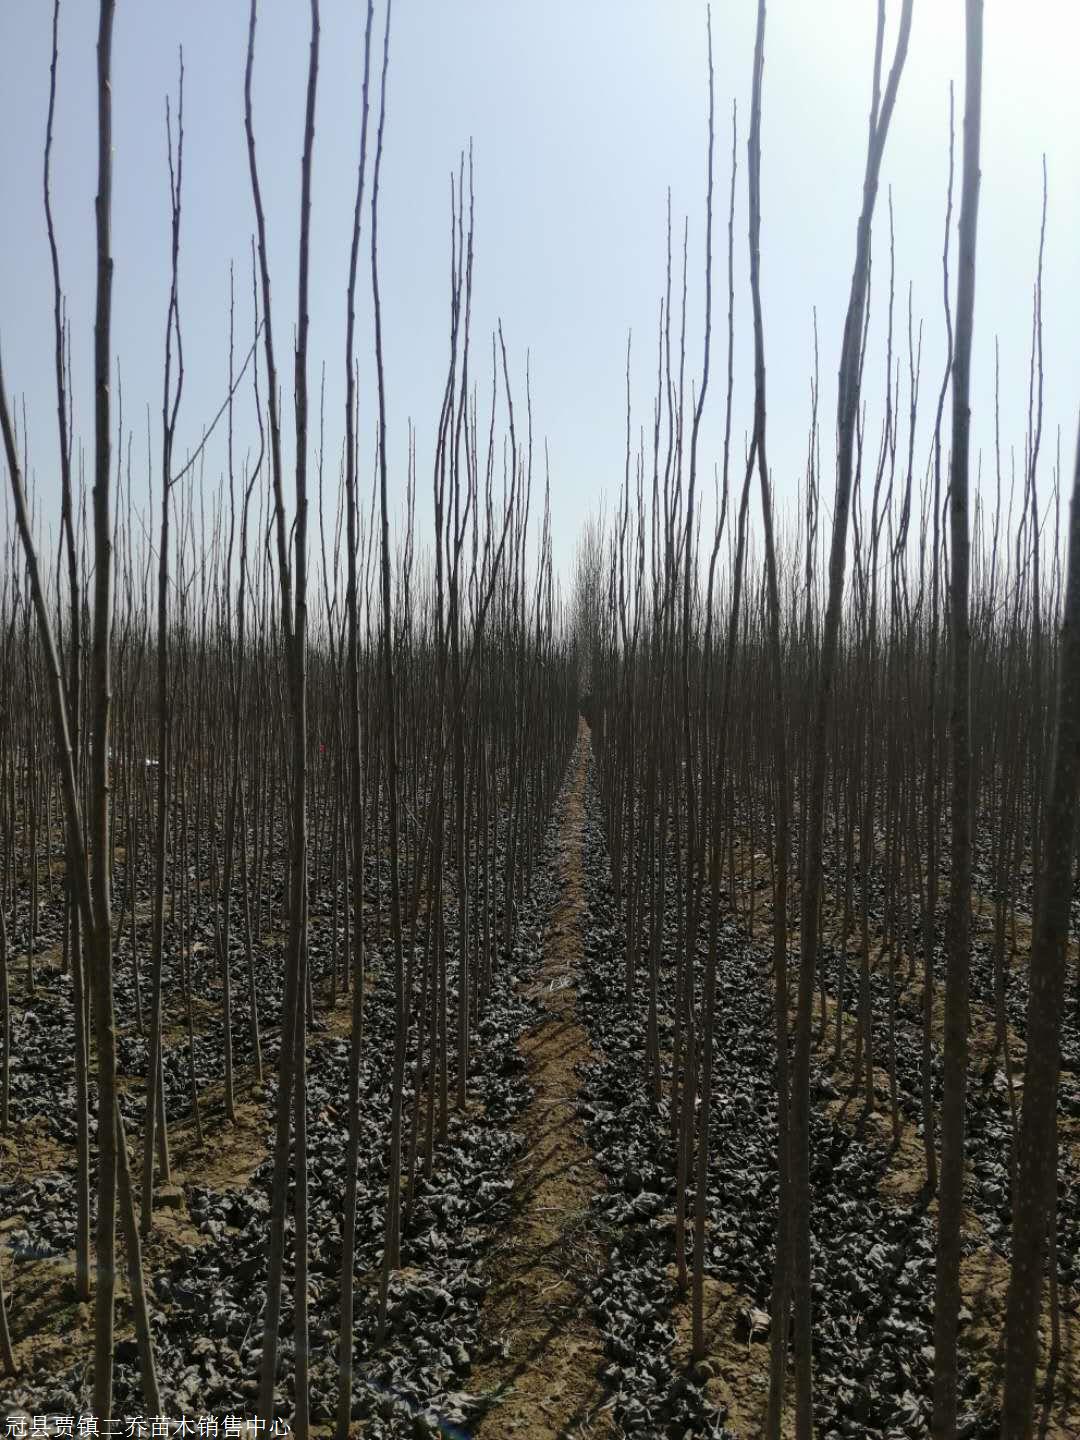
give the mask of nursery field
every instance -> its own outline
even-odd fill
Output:
[[[704,1358],[692,1357],[691,1297],[680,1279],[691,1237],[694,1184],[680,1183],[671,1064],[683,985],[693,983],[693,1008],[702,1008],[710,939],[702,926],[692,983],[679,961],[680,917],[674,885],[657,920],[656,984],[625,995],[626,922],[615,897],[591,732],[582,720],[517,924],[512,963],[484,996],[472,1040],[467,1106],[448,1105],[441,1133],[437,1071],[415,1025],[406,1054],[406,1176],[400,1267],[391,1275],[380,1338],[379,1289],[392,1106],[393,986],[373,922],[367,946],[356,1203],[353,1418],[367,1435],[759,1434],[766,1403],[778,1177],[769,888],[752,875],[745,825],[733,839],[734,884],[725,876],[717,947],[709,1176],[705,1193],[703,1276]],[[153,1324],[160,1414],[244,1420],[257,1402],[274,1134],[274,1086],[254,1066],[251,1001],[255,996],[262,1067],[271,1075],[280,1053],[283,939],[271,929],[232,950],[238,976],[250,957],[255,985],[239,992],[232,1018],[233,1117],[225,1112],[221,1033],[222,975],[214,960],[212,915],[201,923],[194,903],[187,932],[167,921],[162,1024],[170,1170],[156,1185],[153,1234],[141,1251]],[[872,1027],[896,1061],[874,1066],[869,1106],[848,1033],[835,1055],[839,946],[824,943],[811,1065],[816,1415],[822,1434],[899,1436],[920,1433],[933,1369],[932,1311],[936,1202],[927,1189],[921,1128],[922,977],[908,958],[870,971]],[[74,1261],[77,1220],[71,966],[65,967],[61,904],[50,908],[46,866],[31,999],[22,986],[29,958],[22,930],[9,931],[11,1046],[2,1225],[15,1379],[4,1382],[9,1412],[74,1417],[91,1410],[93,1306],[79,1299]],[[991,918],[974,932],[972,1046],[961,1284],[962,1434],[996,1435],[1010,1243],[1008,1087],[995,1029]],[[341,977],[332,900],[310,903],[307,1069],[309,1390],[313,1433],[330,1431],[338,1391],[343,1197],[346,1192],[351,997]],[[1075,1011],[1067,1013],[1062,1042],[1057,1263],[1059,1354],[1039,1433],[1065,1437],[1079,1431],[1076,1277],[1080,1116]],[[145,1111],[146,1042],[138,1023],[132,950],[117,944],[118,1107],[135,1134]],[[129,1286],[120,1279],[113,1392],[116,1415],[145,1415]],[[1007,977],[1011,1063],[1023,1074],[1026,969],[1019,949]],[[280,1416],[296,1402],[292,1346],[284,1340],[276,1390]],[[373,863],[365,883],[373,915],[383,867]],[[654,1028],[659,1046],[659,1096],[645,1041]],[[940,1093],[940,1022],[932,1053],[935,1096]],[[848,1018],[858,1013],[853,973],[844,993]],[[451,959],[447,994],[455,1000],[459,976]],[[877,895],[870,922],[879,934],[884,915]]]
[[[635,200],[662,242],[649,339],[627,334],[617,410],[593,415],[614,484],[583,453],[560,480],[530,349],[488,312],[480,259],[505,283],[513,247],[485,248],[472,141],[451,153],[445,346],[432,366],[417,337],[426,300],[385,282],[424,227],[379,229],[394,161],[394,66],[417,66],[443,112],[413,16],[371,0],[351,17],[309,0],[300,51],[287,13],[221,12],[235,70],[232,112],[183,46],[163,103],[160,408],[131,424],[112,327],[113,301],[142,293],[141,225],[114,125],[150,82],[112,37],[130,7],[107,0],[83,12],[55,3],[18,13],[25,65],[41,68],[44,222],[46,380],[33,376],[38,331],[11,326],[0,372],[6,524],[0,539],[0,1429],[5,1436],[526,1440],[1032,1440],[1080,1437],[1080,447],[1071,473],[1045,412],[1055,315],[1043,306],[1050,185],[1043,156],[1021,436],[994,335],[992,390],[974,321],[1003,297],[976,291],[984,68],[982,0],[963,4],[962,86],[949,82],[935,351],[917,317],[886,155],[907,87],[914,0],[876,6],[861,196],[825,198],[858,218],[844,316],[812,315],[808,412],[766,406],[766,331],[784,309],[762,267],[766,4],[759,0],[738,85],[704,7],[693,54],[703,107],[698,202],[684,216]],[[228,239],[225,321],[184,305],[206,255],[188,259],[190,140],[210,118],[250,189],[250,234]],[[93,232],[56,224],[75,176],[67,85],[93,109],[96,182]],[[283,210],[280,170],[283,64],[304,84],[297,210]],[[330,312],[343,337],[336,378],[316,380],[311,318]],[[192,359],[215,325],[223,340],[214,406]],[[348,193],[331,304],[324,217]],[[438,390],[432,427],[391,402],[421,394],[421,374]],[[462,10],[460,45],[492,43],[500,22]],[[91,371],[73,340],[93,294]],[[1,281],[0,325],[26,298]],[[140,397],[148,362],[140,339],[130,370]],[[629,232],[611,272],[631,271]]]

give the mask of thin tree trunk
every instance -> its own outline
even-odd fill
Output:
[[[968,512],[969,490],[970,375],[973,330],[981,123],[983,0],[966,0],[967,41],[963,176],[959,229],[959,263],[956,332],[952,381],[952,445],[950,487],[950,577],[952,689],[951,736],[951,813],[952,825],[947,956],[938,1238],[935,1284],[935,1354],[932,1432],[936,1440],[952,1440],[956,1433],[958,1380],[956,1351],[960,1304],[960,1258],[964,1168],[964,1131],[968,1050],[973,802],[971,735],[969,584],[970,529]]]

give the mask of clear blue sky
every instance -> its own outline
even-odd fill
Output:
[[[706,96],[705,6],[691,0],[395,0],[381,230],[392,478],[403,492],[408,418],[417,423],[421,523],[426,523],[432,446],[447,358],[449,174],[473,138],[477,201],[474,375],[486,373],[491,330],[501,315],[522,404],[525,350],[530,349],[536,434],[550,444],[557,562],[569,564],[580,525],[605,492],[612,504],[623,471],[625,337],[634,329],[635,423],[650,426],[657,306],[663,285],[665,196],[670,184],[677,229],[690,213],[691,318],[687,359],[700,372]],[[169,259],[164,94],[175,89],[178,46],[186,64],[186,141],[181,293],[187,380],[177,443],[191,446],[223,397],[229,260],[237,261],[242,333],[250,328],[248,251],[253,215],[244,146],[242,88],[248,5],[240,0],[118,0],[115,37],[114,342],[140,465],[149,402],[156,454]],[[772,0],[768,16],[763,143],[763,272],[771,461],[780,502],[792,499],[804,466],[813,307],[819,315],[826,503],[830,496],[835,377],[864,160],[875,6],[868,0]],[[1073,0],[988,0],[974,403],[976,440],[991,465],[994,335],[1002,343],[1002,437],[1022,458],[1043,151],[1051,179],[1045,285],[1045,483],[1060,423],[1066,471],[1071,468],[1080,393],[1080,91],[1073,82],[1080,26]],[[34,479],[47,520],[56,506],[51,286],[41,193],[52,0],[1,0],[0,15],[0,331],[8,389],[28,406]],[[963,102],[963,0],[916,0],[912,44],[887,155],[876,232],[873,334],[884,334],[888,184],[896,209],[898,321],[902,328],[908,281],[925,324],[921,458],[944,358],[940,274],[950,77],[957,81],[958,141]],[[328,482],[335,484],[342,426],[344,299],[358,140],[363,4],[324,0],[313,203],[310,379],[314,394],[326,362]],[[96,5],[63,0],[54,178],[62,272],[72,314],[76,428],[91,441]],[[269,226],[277,343],[286,379],[293,326],[308,6],[299,0],[263,0],[256,60],[255,119]],[[744,161],[755,4],[744,0],[713,8],[718,116],[714,380],[702,435],[703,475],[711,476],[723,427],[726,208],[731,102],[738,101],[736,454],[751,415]],[[370,311],[366,273],[358,341],[365,439],[373,418]],[[876,348],[866,377],[872,434],[883,381]],[[241,453],[252,433],[248,409],[239,416]],[[209,457],[207,478],[217,483],[223,451]]]

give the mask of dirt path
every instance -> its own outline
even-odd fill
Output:
[[[562,819],[560,843],[560,893],[552,919],[541,971],[530,991],[542,999],[546,1018],[520,1041],[535,1095],[520,1120],[528,1143],[514,1170],[513,1210],[507,1233],[488,1264],[489,1288],[482,1319],[490,1338],[503,1342],[504,1357],[474,1371],[469,1388],[498,1394],[475,1433],[482,1440],[514,1434],[540,1440],[558,1437],[603,1437],[610,1433],[609,1412],[600,1410],[605,1395],[598,1375],[604,1363],[602,1342],[591,1317],[588,1292],[603,1265],[603,1249],[590,1231],[590,1198],[604,1186],[576,1114],[579,1088],[575,1066],[591,1057],[589,1042],[575,1015],[575,975],[582,958],[584,792],[588,754],[588,729],[582,722]]]

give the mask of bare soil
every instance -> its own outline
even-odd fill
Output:
[[[712,1405],[725,1414],[725,1427],[739,1436],[754,1437],[764,1432],[767,1408],[769,1376],[769,1350],[768,1315],[755,1310],[735,1286],[705,1274],[703,1314],[710,1377],[704,1381],[703,1390]],[[692,1322],[689,1298],[678,1301],[675,1312],[677,1340],[673,1355],[673,1369],[678,1373],[692,1372]],[[783,1440],[795,1435],[793,1367],[788,1366],[787,1403],[781,1427]],[[745,1332],[746,1340],[737,1337]]]
[[[520,1119],[528,1145],[515,1166],[512,1219],[488,1264],[488,1292],[482,1316],[488,1335],[502,1346],[502,1358],[473,1369],[472,1390],[494,1392],[494,1401],[475,1433],[479,1440],[515,1435],[534,1440],[608,1436],[611,1430],[600,1373],[604,1363],[602,1341],[592,1319],[589,1291],[604,1267],[603,1248],[591,1230],[590,1199],[604,1187],[578,1120],[578,1066],[591,1058],[589,1042],[575,1015],[575,976],[583,957],[581,928],[584,900],[582,865],[584,802],[587,751],[583,726],[562,818],[559,898],[551,924],[541,970],[531,986],[544,1005],[545,1017],[519,1044],[535,1095]]]

